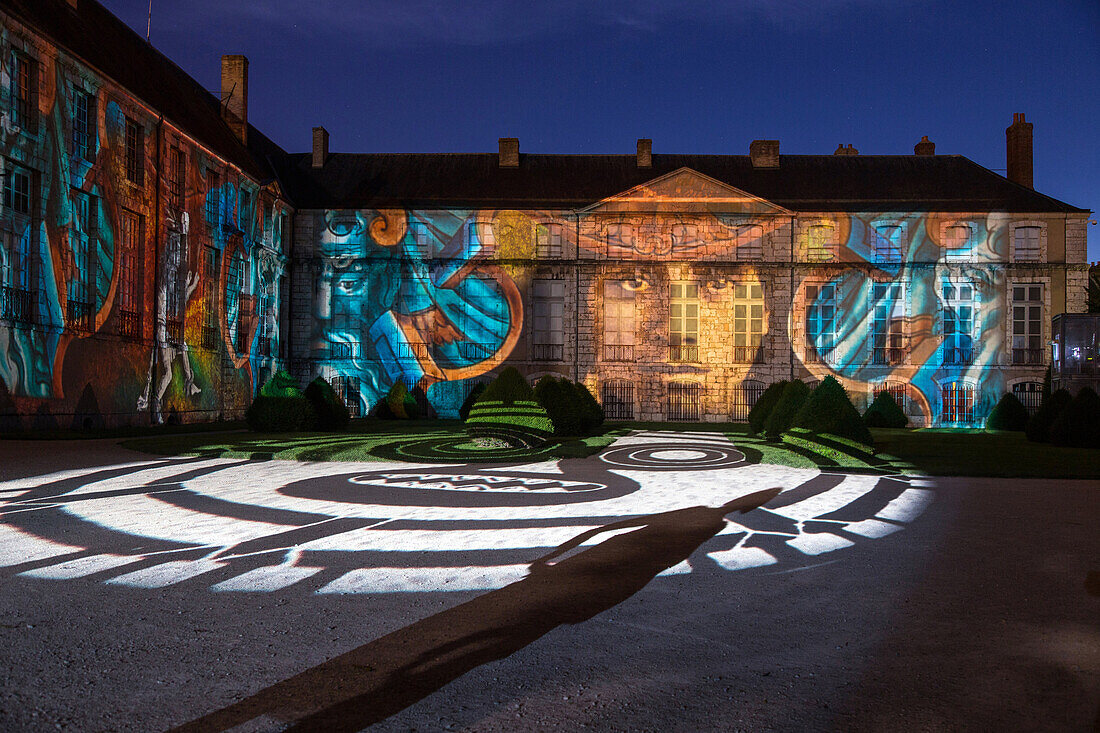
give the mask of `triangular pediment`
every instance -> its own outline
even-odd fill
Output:
[[[754,215],[791,215],[790,211],[766,200],[686,167],[683,167],[596,203],[580,211],[584,213],[642,212],[703,212]]]

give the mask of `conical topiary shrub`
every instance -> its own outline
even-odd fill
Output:
[[[327,381],[319,376],[309,383],[304,392],[304,396],[312,406],[316,419],[316,429],[321,430],[341,430],[346,428],[351,418],[348,409]]]
[[[553,434],[553,424],[543,407],[539,404],[531,387],[515,367],[508,367],[488,386],[480,398],[473,406],[465,422],[467,431],[473,437],[487,437],[500,439],[515,447],[534,447],[544,444]]]
[[[1013,393],[1005,393],[987,418],[985,428],[992,430],[1017,431],[1025,431],[1028,421],[1028,413],[1024,406]]]
[[[537,401],[546,412],[553,425],[553,432],[555,436],[573,436],[581,434],[581,416],[579,412],[576,397],[568,384],[551,375],[545,375],[537,382],[534,388],[534,393]]]
[[[1052,422],[1049,430],[1050,442],[1056,445],[1084,448],[1100,448],[1100,398],[1095,391],[1088,387],[1083,387]]]
[[[844,388],[831,374],[825,378],[810,394],[794,417],[791,427],[801,428],[816,434],[829,434],[856,441],[869,446],[874,443],[869,431],[861,416],[851,402]]]
[[[869,427],[890,428],[905,428],[908,424],[909,420],[892,395],[886,389],[876,393],[874,399],[863,415],[864,424]]]
[[[810,394],[810,389],[805,383],[799,380],[793,380],[786,384],[779,399],[765,421],[764,427],[766,435],[769,440],[779,440],[784,432],[790,429],[795,417]]]
[[[1045,443],[1050,441],[1049,431],[1052,424],[1066,406],[1073,400],[1069,392],[1063,389],[1059,389],[1051,394],[1049,398],[1044,400],[1038,411],[1029,419],[1025,431],[1029,441]]]
[[[460,419],[464,421],[466,420],[472,407],[485,391],[487,385],[483,382],[478,382],[473,387],[461,405],[459,411]]]
[[[751,432],[758,434],[765,430],[765,422],[779,400],[788,382],[783,380],[771,384],[766,388],[748,414],[748,422]]]
[[[251,430],[261,432],[287,432],[313,429],[316,417],[312,406],[297,385],[297,381],[286,372],[281,370],[264,384],[246,412],[246,420]]]
[[[575,382],[574,384],[577,389],[583,411],[589,422],[589,427],[585,430],[586,434],[602,425],[605,420],[605,413],[599,402],[585,384],[581,382]]]

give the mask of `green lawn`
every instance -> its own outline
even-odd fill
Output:
[[[606,424],[600,435],[554,442],[536,450],[478,448],[466,437],[461,421],[393,421],[359,420],[347,432],[333,433],[266,434],[243,431],[216,433],[176,433],[123,441],[122,445],[147,453],[315,461],[327,460],[436,462],[443,463],[494,462],[512,463],[591,455],[632,430],[681,430],[725,433],[751,462],[859,473],[893,473],[966,476],[1063,478],[1095,478],[1100,475],[1100,451],[1058,447],[1027,442],[1022,433],[930,429],[912,430],[873,429],[877,452],[871,453],[858,443],[796,431],[777,443],[749,434],[746,425],[707,423],[653,423],[631,422]]]

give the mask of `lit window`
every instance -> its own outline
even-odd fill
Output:
[[[903,238],[903,230],[901,226],[877,226],[874,231],[874,260],[878,263],[898,263],[902,262]]]
[[[144,174],[144,131],[140,124],[127,116],[126,121],[126,150],[125,159],[127,180],[139,186],[143,186]]]
[[[745,363],[763,360],[763,337],[765,321],[764,316],[765,311],[763,287],[760,283],[738,283],[733,286],[733,361]]]
[[[635,340],[635,292],[626,287],[624,281],[606,280],[604,286],[604,359],[608,361],[633,361]]]
[[[565,284],[563,280],[534,280],[533,285],[532,309],[533,313],[532,335],[533,359],[539,360],[560,361],[563,357],[564,329],[563,325],[564,315]]]
[[[947,260],[964,261],[969,259],[972,247],[971,230],[969,226],[963,225],[953,225],[946,228],[944,240],[944,245]]]
[[[806,260],[812,262],[824,262],[833,259],[832,247],[833,243],[833,226],[820,224],[810,226],[807,235]]]
[[[1013,243],[1014,251],[1014,261],[1039,261],[1041,256],[1040,247],[1040,226],[1021,226],[1014,229]]]
[[[682,282],[670,284],[669,327],[670,362],[699,362],[699,343],[698,339],[699,321],[698,284]]]
[[[536,225],[536,256],[540,258],[560,258],[562,254],[562,225],[554,223],[544,223]]]
[[[973,421],[973,413],[974,391],[973,386],[963,382],[957,381],[943,385],[941,395],[942,404],[941,419],[947,423],[969,423]]]
[[[872,288],[872,316],[871,330],[872,364],[881,365],[897,365],[902,363],[905,357],[904,338],[904,290],[900,284],[873,283]]]
[[[974,333],[976,318],[975,295],[973,286],[967,282],[945,282],[942,287],[943,299],[943,327],[944,345],[943,364],[948,365],[969,365],[973,359]]]
[[[1044,363],[1044,350],[1042,346],[1042,330],[1043,294],[1041,285],[1013,285],[1012,293],[1012,364],[1038,365]]]
[[[837,290],[835,285],[811,285],[806,287],[806,358],[808,363],[832,363],[836,337],[837,301]]]

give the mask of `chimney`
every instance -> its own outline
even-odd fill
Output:
[[[1033,153],[1032,136],[1033,124],[1025,121],[1025,113],[1014,113],[1013,124],[1006,129],[1007,147],[1007,179],[1033,189]]]
[[[652,139],[637,139],[637,168],[652,168]]]
[[[247,134],[248,58],[243,55],[223,55],[221,67],[221,97],[222,117],[241,142],[247,144]]]
[[[499,167],[504,168],[519,168],[519,142],[518,138],[498,138],[499,154]]]
[[[858,155],[860,152],[849,143],[846,147],[842,144],[838,144],[838,148],[832,155],[853,156]]]
[[[921,137],[921,139],[914,147],[914,154],[918,156],[931,156],[935,155],[935,143],[929,140],[927,135]]]
[[[314,169],[323,167],[327,159],[329,151],[329,134],[324,127],[315,127],[311,129],[313,133],[312,152],[312,166]]]
[[[753,140],[750,145],[750,156],[753,168],[779,168],[779,140]]]

